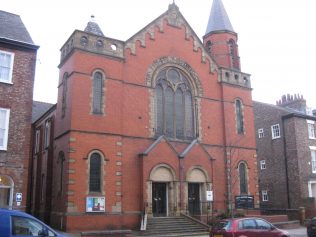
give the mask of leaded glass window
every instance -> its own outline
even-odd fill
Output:
[[[101,158],[100,154],[96,153],[93,153],[90,157],[90,169],[89,176],[90,174],[89,181],[89,191],[92,192],[101,192]]]
[[[248,192],[247,176],[246,165],[245,163],[240,163],[239,166],[239,172],[240,188],[240,193],[243,194],[247,194]]]
[[[240,100],[236,100],[235,105],[236,112],[236,116],[237,130],[238,134],[243,134],[244,132],[244,123],[243,119],[244,121],[243,115],[242,104]]]
[[[193,99],[191,87],[185,74],[179,69],[172,67],[167,67],[160,71],[157,76],[155,92],[156,114],[156,135],[165,135],[170,138],[190,140],[195,136],[194,123],[194,118]]]
[[[68,73],[65,73],[63,77],[62,88],[62,118],[66,117],[65,116],[66,111],[67,97],[67,89],[68,91],[67,85],[68,77]]]
[[[103,97],[103,78],[102,73],[98,72],[96,72],[95,74],[94,72],[93,83],[93,113],[97,114],[101,114],[102,113]]]

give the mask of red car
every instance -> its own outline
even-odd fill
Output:
[[[210,237],[290,237],[290,235],[285,231],[279,229],[274,226],[270,223],[265,220],[258,218],[236,218],[232,219],[228,219],[219,221],[212,229],[210,233]]]

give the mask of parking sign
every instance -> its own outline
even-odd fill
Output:
[[[21,202],[22,200],[22,193],[16,193],[16,202]]]

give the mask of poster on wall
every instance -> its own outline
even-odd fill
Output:
[[[105,197],[87,197],[86,200],[86,212],[105,212]]]

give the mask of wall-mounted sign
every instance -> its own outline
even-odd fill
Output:
[[[105,197],[87,197],[86,200],[86,212],[105,212]]]
[[[241,195],[239,196],[235,196],[235,204],[236,208],[246,209],[250,209],[254,208],[254,196],[248,195]]]
[[[16,202],[22,202],[22,193],[16,193]]]
[[[206,200],[209,201],[213,201],[213,191],[206,191]]]

